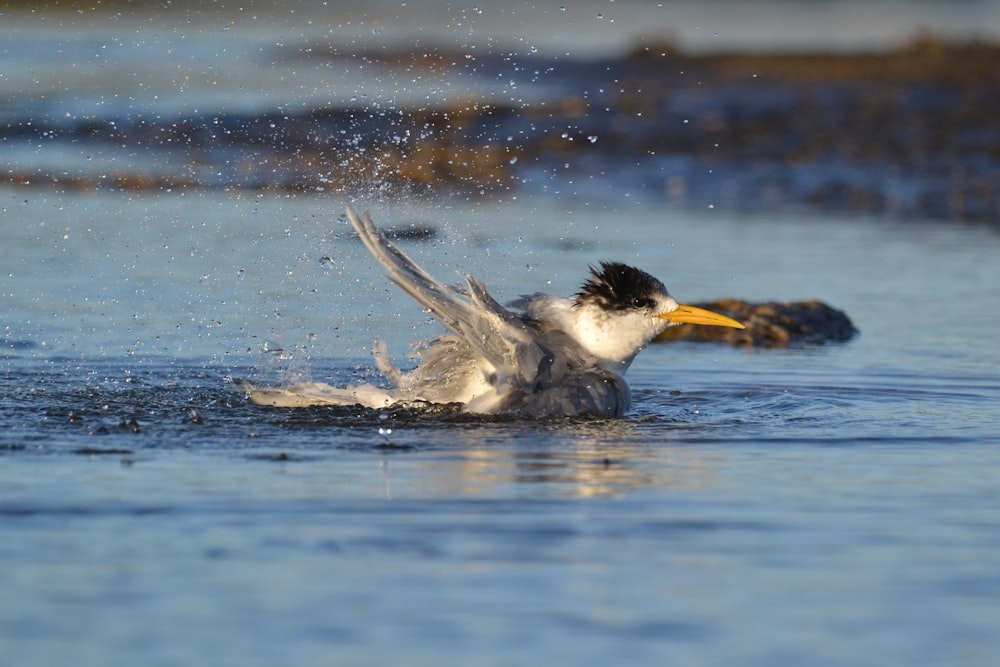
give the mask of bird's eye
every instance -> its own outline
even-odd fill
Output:
[[[653,304],[651,299],[645,298],[640,298],[636,297],[638,298],[633,299],[633,306],[640,309],[645,308],[652,307]]]

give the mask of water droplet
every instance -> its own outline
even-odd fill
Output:
[[[325,268],[330,268],[334,265],[334,260],[328,256],[324,256],[319,259],[319,264]]]
[[[587,138],[590,143],[595,143],[598,141],[598,137],[595,135],[589,135]]]
[[[372,34],[376,36],[381,36],[383,33],[383,28],[380,23],[376,22],[372,26]]]
[[[286,355],[282,347],[276,343],[271,341],[264,341],[261,345],[262,352],[274,355],[280,359],[287,359],[292,357]]]
[[[518,160],[518,158],[517,157],[513,157],[509,160],[509,164],[512,165],[516,164]]]

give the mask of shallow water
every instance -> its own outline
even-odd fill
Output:
[[[834,49],[895,42],[926,24],[943,33],[989,34],[995,4],[969,3],[977,12],[955,12],[953,3],[922,3],[900,20],[897,3],[830,3],[821,22],[812,3],[764,3],[752,22],[727,4],[663,3],[655,9],[620,2],[543,7],[438,8],[421,28],[415,3],[370,3],[331,22],[329,8],[225,13],[172,2],[156,15],[46,14],[3,17],[5,121],[56,128],[50,137],[8,127],[4,166],[36,174],[190,171],[210,187],[186,191],[116,191],[107,185],[63,193],[52,187],[0,187],[0,649],[4,664],[386,664],[993,665],[1000,661],[1000,581],[995,557],[1000,543],[1000,352],[997,345],[1000,234],[995,227],[796,211],[749,215],[720,200],[688,198],[689,209],[664,205],[659,178],[633,163],[524,175],[524,188],[489,200],[396,198],[374,188],[356,199],[211,187],[237,177],[193,153],[89,143],[59,129],[97,123],[334,106],[367,95],[371,108],[495,95],[514,103],[540,94],[527,77],[513,90],[461,68],[410,81],[355,61],[333,80],[328,64],[291,58],[302,46],[345,41],[357,49],[390,42],[411,29],[420,42],[520,55],[621,52],[647,27],[693,50],[816,44],[818,27]],[[369,344],[380,335],[402,361],[410,341],[437,334],[438,327],[388,284],[339,215],[349,202],[392,229],[427,228],[426,238],[399,244],[442,280],[470,270],[502,301],[535,290],[571,294],[592,262],[618,258],[658,275],[679,299],[822,300],[847,312],[862,333],[849,343],[787,350],[742,350],[695,344],[656,345],[640,354],[629,374],[635,403],[627,419],[523,421],[469,417],[452,411],[272,410],[250,405],[229,380],[352,382],[371,378]]]
[[[463,204],[376,203],[372,213],[387,227],[418,223],[438,230],[434,239],[402,245],[439,275],[470,266],[501,298],[538,288],[570,294],[588,262],[610,257],[631,261],[662,277],[679,298],[821,298],[849,313],[862,333],[847,344],[781,351],[741,350],[692,344],[654,346],[641,354],[630,373],[636,401],[627,419],[531,422],[347,409],[274,410],[250,405],[227,383],[230,376],[270,380],[292,376],[344,382],[366,376],[368,342],[380,332],[400,354],[409,339],[437,331],[418,310],[390,290],[336,212],[345,203],[317,196],[240,198],[218,193],[146,197],[117,193],[70,197],[43,190],[3,192],[4,340],[0,397],[0,651],[14,664],[141,662],[145,664],[317,662],[497,665],[521,662],[745,664],[992,664],[997,659],[1000,438],[997,325],[997,233],[987,228],[802,216],[764,218],[630,206],[607,211],[553,199]]]

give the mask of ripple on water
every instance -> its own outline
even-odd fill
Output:
[[[3,377],[4,400],[0,420],[6,453],[23,452],[42,442],[46,451],[132,453],[136,450],[211,445],[212,451],[261,447],[273,437],[281,437],[283,454],[290,457],[295,448],[329,447],[357,450],[401,451],[447,447],[455,434],[478,434],[484,438],[532,437],[555,445],[573,439],[613,443],[620,438],[657,440],[683,437],[689,441],[885,442],[983,437],[998,421],[984,410],[991,388],[986,384],[953,381],[869,381],[861,385],[807,384],[722,383],[710,389],[670,390],[639,388],[634,391],[632,414],[624,420],[576,419],[534,421],[463,414],[457,406],[436,406],[425,410],[412,407],[373,410],[356,407],[323,407],[283,410],[251,406],[229,385],[228,372],[183,364],[141,365],[134,369],[87,367],[57,364],[40,370],[9,370]]]

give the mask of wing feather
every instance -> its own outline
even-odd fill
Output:
[[[392,243],[374,224],[367,213],[360,217],[348,207],[347,216],[365,246],[385,270],[389,279],[497,369],[505,374],[516,376],[520,382],[532,383],[536,380],[540,361],[546,357],[546,351],[539,345],[540,335],[522,319],[502,306],[489,295],[484,285],[472,276],[464,276],[469,288],[467,296],[453,288],[443,285],[418,266]]]

